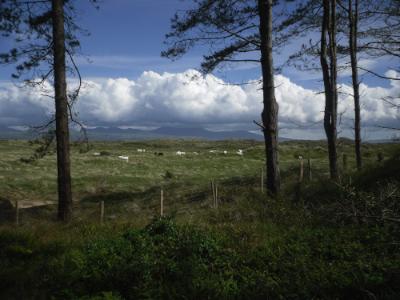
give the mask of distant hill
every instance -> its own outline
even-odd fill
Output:
[[[155,134],[159,136],[174,138],[193,138],[211,140],[241,139],[263,140],[263,136],[256,134],[246,131],[239,130],[233,131],[211,131],[203,128],[195,127],[190,128],[190,127],[181,128],[179,127],[161,127],[150,131],[151,134]]]
[[[97,127],[93,128],[88,128],[87,133],[90,140],[137,140],[160,139],[193,139],[216,140],[239,139],[245,139],[263,141],[263,136],[262,135],[249,132],[244,130],[228,131],[212,131],[199,127],[162,127],[150,130],[134,129],[129,128],[125,129],[117,127]],[[28,130],[19,130],[4,126],[0,126],[0,139],[29,139],[34,138],[36,134]],[[76,130],[71,130],[71,135],[73,139],[77,139],[80,133]]]
[[[263,135],[243,130],[223,131],[213,131],[200,127],[179,127],[165,126],[150,130],[137,129],[129,128],[125,129],[117,127],[100,127],[88,128],[87,132],[89,139],[94,141],[98,140],[109,141],[134,140],[165,139],[189,139],[212,140],[233,140],[241,139],[263,141]],[[35,138],[38,134],[30,130],[21,130],[0,125],[0,140],[13,139],[22,140]],[[374,140],[364,141],[364,143],[397,143],[400,141],[395,141],[388,139],[384,139],[380,140]],[[77,130],[71,129],[71,135],[72,139],[77,139],[81,136]],[[352,140],[345,138],[340,138],[341,143],[353,143]],[[283,137],[279,137],[280,142],[295,140]]]
[[[145,130],[135,129],[123,129],[116,127],[97,127],[95,128],[87,129],[87,133],[90,140],[110,140],[114,141],[121,140],[138,140],[151,139]],[[74,135],[77,135],[76,131]]]
[[[0,140],[9,140],[7,139],[21,140],[30,139],[34,137],[34,133],[33,133],[29,130],[19,130],[11,128],[6,126],[0,125]]]
[[[263,135],[243,130],[223,131],[213,131],[200,127],[180,127],[164,126],[152,130],[130,129],[124,129],[116,127],[98,127],[86,130],[90,139],[95,140],[135,140],[158,139],[192,139],[215,140],[233,140],[241,139],[261,141],[264,140]],[[280,136],[279,141],[288,141],[292,139],[281,137]]]
[[[263,136],[251,132],[238,130],[234,131],[217,131],[219,132],[212,131],[199,127],[162,127],[150,130],[132,129],[123,129],[116,127],[95,127],[97,128],[88,129],[87,131],[89,139],[98,140],[136,140],[169,138],[170,139],[196,139],[215,140],[240,139],[263,140]]]

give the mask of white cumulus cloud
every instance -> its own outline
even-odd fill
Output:
[[[258,120],[262,109],[262,95],[260,85],[233,86],[212,75],[202,76],[193,69],[182,73],[158,73],[148,70],[135,80],[125,78],[88,80],[83,87],[76,108],[82,121],[92,126],[101,125],[130,126],[129,125],[174,123],[189,124],[251,124],[253,119]],[[0,125],[19,125],[36,124],[53,113],[54,104],[52,99],[42,95],[39,89],[21,89],[4,81],[0,86]],[[279,104],[279,119],[282,126],[293,124],[305,124],[319,122],[323,119],[324,96],[316,91],[308,89],[294,83],[288,78],[278,74],[275,78],[277,100]],[[364,125],[393,124],[399,121],[399,111],[388,106],[385,102],[380,100],[383,97],[400,97],[400,82],[392,80],[390,87],[370,87],[361,83],[362,120]],[[345,119],[352,120],[354,111],[351,86],[341,85],[340,92],[339,110]],[[391,77],[398,76],[397,72],[390,72]]]

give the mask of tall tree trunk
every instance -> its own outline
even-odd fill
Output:
[[[321,39],[320,60],[322,69],[325,92],[324,128],[327,137],[330,175],[331,179],[335,180],[339,179],[337,164],[337,151],[336,147],[337,139],[337,103],[338,99],[337,88],[337,70],[336,47],[336,0],[323,0],[323,16],[321,32]],[[326,38],[328,35],[328,42]]]
[[[265,143],[266,159],[267,181],[267,190],[273,195],[278,194],[280,189],[280,176],[278,160],[278,105],[276,101],[274,90],[273,64],[272,51],[272,0],[258,0],[258,10],[260,22],[259,28],[261,40],[261,62],[263,82],[263,111],[261,116],[264,128],[263,129]]]
[[[350,56],[352,75],[352,80],[354,99],[355,121],[354,119],[355,142],[355,149],[357,169],[361,171],[362,165],[361,148],[360,115],[360,102],[359,85],[358,72],[357,49],[357,42],[358,20],[358,0],[354,0],[354,14],[353,11],[353,4],[352,0],[349,0],[348,14],[349,20],[349,40]]]
[[[64,0],[52,0],[53,39],[53,46],[54,64],[53,62],[54,74],[55,104],[56,112],[56,128],[57,150],[58,187],[58,219],[62,221],[70,221],[72,214],[72,202],[71,179],[70,172],[69,139],[69,129],[68,106],[65,65],[65,50],[64,13]]]

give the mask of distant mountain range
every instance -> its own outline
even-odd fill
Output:
[[[129,128],[125,129],[117,127],[97,127],[93,128],[87,129],[87,133],[90,140],[137,140],[160,139],[193,139],[216,140],[238,139],[263,140],[263,136],[261,134],[257,134],[247,131],[242,130],[230,131],[212,131],[199,127],[162,127],[150,130],[134,129]],[[0,126],[0,139],[30,139],[35,137],[36,133],[29,130],[22,130],[4,126]],[[79,133],[75,130],[71,130],[71,134],[73,138],[79,138]]]
[[[0,125],[0,138],[1,140],[14,139],[14,140],[17,139],[17,140],[22,139],[30,139],[34,137],[36,135],[35,134],[27,130],[19,130],[11,128],[6,126]]]
[[[225,131],[213,131],[200,127],[161,127],[151,130],[135,129],[129,128],[125,129],[117,127],[96,127],[94,128],[87,129],[89,140],[96,141],[100,140],[104,141],[135,140],[166,139],[188,139],[211,140],[221,140],[244,139],[250,140],[263,141],[263,135],[243,130]],[[0,125],[0,140],[4,140],[8,139],[13,140],[21,140],[32,139],[36,137],[38,133],[28,130],[23,130]],[[387,143],[400,142],[387,139],[381,139],[379,140],[368,140],[363,142],[370,143]],[[71,130],[72,139],[78,139],[80,135],[77,130]],[[294,139],[279,137],[280,142],[294,140]],[[345,138],[345,140],[352,141]]]
[[[217,131],[219,132],[212,131],[199,127],[162,127],[150,130],[132,129],[123,129],[116,127],[99,127],[87,130],[89,139],[98,140],[132,140],[155,139],[193,139],[216,140],[239,139],[264,140],[262,135],[261,135],[245,131],[238,130],[234,131]]]

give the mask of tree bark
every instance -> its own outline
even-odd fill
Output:
[[[68,106],[65,64],[65,52],[64,11],[64,0],[52,0],[53,41],[53,48],[54,64],[53,62],[54,74],[55,104],[56,112],[56,128],[57,150],[58,187],[58,219],[62,221],[69,221],[72,216],[72,194],[71,185],[69,145],[69,125]]]
[[[267,179],[266,177],[268,191],[273,195],[277,195],[280,190],[280,176],[278,160],[278,105],[276,101],[274,90],[273,64],[272,51],[272,0],[258,0],[258,10],[260,22],[259,28],[261,40],[261,63],[263,82],[263,110],[261,115],[264,128],[263,129],[265,143]]]
[[[321,32],[321,39],[320,60],[322,69],[325,93],[324,127],[327,138],[329,162],[330,176],[335,181],[339,179],[337,163],[337,111],[338,94],[337,93],[337,69],[336,46],[336,0],[323,0],[323,16]],[[328,42],[326,38],[328,35]]]
[[[361,148],[361,144],[360,119],[361,121],[360,112],[360,102],[359,85],[358,72],[357,49],[357,42],[358,20],[358,0],[355,0],[354,5],[354,14],[353,11],[353,5],[352,0],[349,0],[348,14],[349,20],[349,38],[350,58],[352,74],[352,80],[354,99],[355,121],[354,119],[355,142],[355,150],[357,169],[361,171],[362,165]]]

